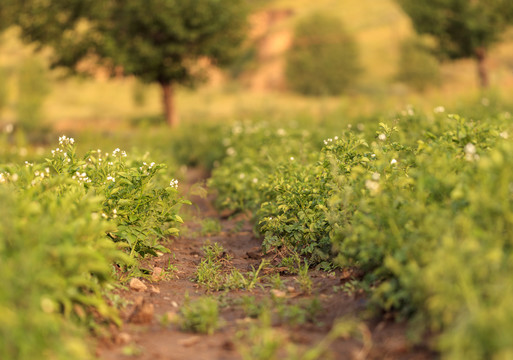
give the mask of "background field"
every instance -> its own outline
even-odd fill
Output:
[[[209,121],[213,119],[240,119],[256,116],[278,116],[285,117],[289,114],[307,114],[318,118],[334,112],[349,117],[392,112],[404,108],[408,103],[427,110],[441,103],[447,107],[464,107],[466,103],[480,101],[480,97],[489,96],[478,89],[474,63],[471,59],[443,64],[441,68],[443,82],[440,87],[428,89],[425,93],[416,93],[394,79],[397,69],[398,52],[401,41],[412,35],[411,23],[392,0],[372,0],[350,1],[322,0],[314,2],[302,1],[276,0],[263,2],[260,12],[291,10],[292,15],[265,26],[265,42],[260,42],[264,56],[255,59],[255,66],[244,76],[255,84],[259,78],[273,76],[279,69],[276,64],[283,63],[283,37],[290,36],[294,25],[304,15],[319,10],[339,15],[349,30],[356,36],[360,49],[364,73],[356,89],[351,94],[341,97],[307,98],[289,93],[280,87],[258,89],[230,79],[225,75],[214,72],[211,82],[193,90],[179,89],[177,104],[180,118],[186,122]],[[99,72],[95,79],[63,78],[60,72],[52,71],[47,74],[51,90],[45,101],[43,115],[46,121],[55,125],[58,130],[77,128],[109,128],[128,125],[131,120],[144,118],[151,119],[161,114],[160,92],[157,86],[149,85],[142,86],[132,78],[109,79]],[[31,47],[22,45],[17,38],[16,31],[10,30],[0,38],[0,66],[8,70],[8,106],[0,114],[0,124],[15,121],[16,102],[19,95],[15,79],[21,62],[25,59],[35,57],[45,63],[45,53],[34,54]],[[504,35],[504,42],[492,49],[489,64],[492,88],[488,91],[494,95],[507,94],[513,85],[513,31]],[[134,100],[134,93],[139,94],[139,105]]]

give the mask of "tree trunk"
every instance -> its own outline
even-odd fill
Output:
[[[481,88],[486,88],[490,85],[489,84],[488,70],[486,66],[486,49],[482,47],[480,47],[476,49],[475,54],[476,54],[477,66],[479,81]]]
[[[162,96],[165,119],[167,124],[171,127],[176,127],[178,124],[178,118],[174,102],[174,85],[170,82],[162,82],[160,84],[162,88]]]

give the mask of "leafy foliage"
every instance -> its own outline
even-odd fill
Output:
[[[240,192],[240,206],[256,210],[256,227],[264,237],[264,248],[286,256],[296,251],[313,263],[329,269],[333,260],[336,266],[358,268],[365,274],[360,286],[370,292],[372,306],[410,319],[418,334],[428,330],[437,334],[435,346],[445,356],[456,359],[471,358],[491,358],[510,353],[511,290],[513,282],[510,273],[512,193],[513,174],[508,164],[513,151],[509,137],[510,127],[508,114],[492,113],[479,121],[448,113],[440,106],[431,114],[420,114],[410,107],[387,122],[382,122],[374,134],[347,131],[325,141],[321,151],[310,144],[305,144],[309,152],[291,159],[287,150],[296,140],[280,139],[280,150],[263,160],[255,150],[246,150],[250,145],[263,146],[258,140],[259,132],[234,146],[234,159],[227,157],[215,171],[211,185],[223,184],[216,178],[218,173],[234,178],[242,161],[249,165],[248,172],[254,162],[262,173],[257,187],[251,183],[237,184],[241,188],[218,187],[219,191]],[[266,149],[272,149],[273,137],[269,135]],[[239,152],[245,156],[237,160]]]
[[[119,149],[115,149],[111,154],[100,151],[91,151],[81,159],[77,157],[74,142],[63,136],[60,143],[62,148],[58,148],[52,151],[53,155],[52,159],[47,159],[50,166],[59,174],[63,173],[84,184],[84,186],[103,198],[101,216],[111,219],[116,223],[116,230],[108,235],[115,241],[127,244],[131,256],[138,254],[142,256],[147,254],[156,255],[156,251],[168,251],[157,241],[171,235],[177,235],[179,231],[176,226],[184,222],[177,213],[182,204],[189,203],[178,197],[177,187],[179,181],[172,179],[167,187],[162,187],[162,181],[158,181],[158,172],[166,166],[162,164],[149,163],[139,160],[127,161],[127,154]]]
[[[238,123],[231,127],[231,131],[223,140],[226,155],[222,160],[221,166],[215,167],[208,184],[219,192],[215,203],[220,207],[236,211],[257,210],[260,205],[261,199],[260,185],[267,181],[267,176],[275,170],[277,165],[283,162],[290,161],[290,158],[299,158],[303,155],[308,156],[312,140],[315,135],[308,131],[303,131],[294,126],[286,127],[278,127],[266,122],[258,123]]]
[[[287,82],[294,91],[307,95],[337,95],[347,90],[354,84],[361,69],[359,64],[357,44],[338,18],[327,14],[317,13],[307,17],[297,24],[292,45],[287,56],[287,65],[286,72]]]
[[[489,357],[508,349],[507,343],[491,341],[484,333],[494,332],[483,323],[477,324],[476,318],[497,311],[507,318],[510,309],[502,305],[504,293],[496,297],[490,289],[510,282],[507,265],[499,259],[509,256],[508,231],[510,199],[509,188],[502,191],[499,184],[510,183],[507,167],[501,168],[511,144],[501,140],[499,129],[488,124],[470,122],[454,115],[447,130],[403,154],[393,174],[381,174],[376,192],[364,195],[341,187],[337,203],[343,209],[343,198],[360,205],[348,221],[338,216],[334,241],[339,252],[338,262],[343,265],[357,265],[367,272],[367,279],[373,281],[379,280],[373,294],[373,303],[388,310],[398,310],[404,315],[412,315],[427,327],[441,331],[439,347],[452,358],[477,357]],[[507,325],[497,332],[507,331]]]
[[[478,61],[478,69],[482,86],[486,87],[488,83],[487,73],[484,62],[489,48],[500,40],[500,36],[513,21],[513,4],[507,0],[480,0],[472,1],[450,0],[422,1],[408,0],[397,0],[403,9],[411,18],[416,31],[420,34],[427,34],[433,36],[437,42],[439,52],[442,57],[447,57],[451,59],[474,58]]]
[[[29,167],[18,173],[17,185],[28,183],[33,185],[17,187],[13,184],[0,184],[0,193],[3,200],[0,222],[0,248],[2,280],[0,287],[0,307],[2,315],[0,322],[0,334],[3,340],[0,345],[0,357],[8,359],[31,359],[39,357],[43,353],[58,359],[90,359],[88,347],[78,338],[84,332],[72,323],[89,324],[95,310],[108,319],[119,322],[118,314],[107,305],[102,295],[112,278],[112,264],[116,262],[128,264],[129,260],[104,234],[113,226],[101,218],[93,215],[101,205],[99,199],[86,191],[81,185],[63,175],[42,178]]]
[[[219,311],[216,299],[209,297],[202,297],[195,300],[187,300],[186,302],[180,311],[181,316],[180,320],[180,325],[183,330],[212,335],[220,325],[219,320]]]
[[[436,38],[439,44],[439,48],[442,53],[450,58],[475,57],[476,48],[486,48],[498,41],[501,34],[513,19],[513,7],[510,1],[504,0],[497,0],[487,1],[483,0],[473,1],[449,0],[424,1],[398,0],[398,2],[406,13],[411,17],[415,29],[420,33],[430,34]]]
[[[191,85],[206,77],[199,60],[205,60],[215,65],[225,65],[237,56],[237,50],[244,37],[246,22],[246,9],[244,0],[198,0],[190,1],[168,0],[151,0],[139,2],[88,0],[59,0],[49,2],[31,0],[18,3],[9,1],[0,5],[0,21],[4,12],[13,16],[9,23],[20,26],[22,37],[28,42],[35,42],[41,47],[49,47],[53,50],[52,66],[62,67],[72,72],[87,73],[99,65],[111,70],[112,74],[117,74],[121,68],[125,74],[133,75],[146,82],[161,84],[163,91],[163,102],[166,118],[171,126],[176,120],[173,104],[172,84]]]
[[[101,18],[98,24],[98,31],[106,36],[108,56],[113,59],[115,64],[123,67],[126,72],[148,82],[188,84],[197,80],[198,75],[195,71],[196,61],[203,57],[209,58],[216,63],[223,64],[231,59],[237,46],[242,41],[245,21],[243,1],[237,0],[224,1],[202,0],[188,1],[166,0],[150,0],[143,3],[135,2],[111,1],[108,6],[106,18]]]
[[[265,235],[264,242],[264,247],[267,251],[284,247],[288,247],[304,256],[309,257],[312,263],[318,263],[327,261],[331,252],[330,233],[331,229],[326,216],[328,208],[328,202],[331,192],[330,181],[333,177],[331,168],[339,166],[343,172],[359,164],[364,164],[369,161],[362,150],[366,145],[365,141],[357,136],[347,133],[347,140],[338,142],[338,138],[325,140],[325,146],[319,154],[316,165],[303,165],[295,159],[279,167],[277,175],[269,176],[268,181],[261,187],[265,196],[258,213],[258,230]]]
[[[177,213],[179,205],[185,202],[177,196],[175,180],[167,187],[159,186],[158,171],[163,166],[128,158],[119,148],[110,155],[98,151],[90,152],[83,160],[76,155],[74,139],[63,136],[59,140],[59,148],[52,151],[53,156],[44,162],[27,162],[23,165],[9,164],[0,165],[0,193],[4,206],[0,210],[0,269],[3,279],[0,288],[0,335],[3,340],[0,345],[0,357],[8,359],[33,359],[44,355],[56,359],[91,359],[89,348],[81,338],[88,327],[93,329],[98,321],[105,320],[119,324],[120,320],[116,310],[107,303],[104,296],[111,286],[117,266],[132,266],[136,255],[154,254],[158,250],[165,250],[156,241],[170,233],[176,234],[178,229],[169,227],[182,222]],[[129,247],[131,257],[122,250]]]
[[[169,155],[176,159],[181,164],[194,167],[199,167],[209,172],[213,169],[215,164],[225,157],[227,148],[223,143],[229,136],[230,128],[225,124],[221,124],[214,122],[190,122],[182,124],[179,128],[174,130],[170,136],[166,136],[162,141],[170,151]]]

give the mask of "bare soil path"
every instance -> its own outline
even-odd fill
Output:
[[[103,360],[137,359],[144,360],[228,360],[242,359],[238,334],[252,322],[240,304],[243,297],[254,297],[257,303],[269,299],[273,288],[265,280],[251,291],[208,292],[206,288],[194,282],[196,270],[203,256],[202,247],[207,243],[219,243],[232,258],[231,264],[243,273],[258,267],[263,257],[260,248],[261,242],[253,233],[249,219],[243,215],[232,218],[223,218],[213,208],[209,200],[191,196],[194,205],[186,221],[186,234],[168,244],[172,253],[151,259],[144,266],[149,269],[167,269],[170,264],[177,269],[168,276],[141,278],[147,289],[137,291],[128,287],[124,290],[119,290],[118,294],[127,304],[122,310],[123,327],[114,330],[112,339],[101,341],[97,349],[97,356]],[[341,286],[350,279],[351,273],[340,271],[328,274],[324,272],[311,270],[310,275],[313,284],[311,294],[303,293],[298,285],[297,275],[280,274],[285,289],[281,294],[286,305],[292,306],[317,300],[321,307],[313,319],[297,324],[293,321],[273,321],[273,328],[283,334],[283,349],[289,344],[306,349],[316,345],[329,333],[336,319],[345,316],[362,318],[366,301],[364,294],[341,292]],[[437,359],[436,355],[427,349],[426,344],[413,346],[406,340],[407,328],[405,324],[383,319],[362,320],[361,332],[370,340],[371,346],[366,348],[359,335],[347,338],[338,338],[329,346],[330,359]],[[177,325],[161,323],[160,319],[167,314],[176,314],[183,305],[188,295],[191,300],[208,294],[216,297],[221,304],[220,313],[223,326],[212,335],[204,335],[180,331]],[[204,218],[215,218],[221,223],[221,232],[213,236],[201,236],[201,225]],[[198,174],[190,173],[189,185],[198,180]]]

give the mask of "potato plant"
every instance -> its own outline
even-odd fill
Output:
[[[178,196],[176,179],[162,184],[158,171],[164,166],[131,158],[117,148],[111,155],[98,151],[90,152],[84,158],[76,155],[74,139],[63,136],[59,140],[59,146],[46,161],[0,165],[0,196],[3,205],[0,210],[0,270],[2,277],[0,288],[0,359],[30,359],[42,357],[56,359],[88,359],[92,357],[84,338],[85,330],[95,328],[98,321],[120,322],[117,312],[107,301],[104,296],[112,284],[116,266],[136,266],[136,258],[165,250],[157,241],[168,235],[177,234],[181,219],[178,214],[179,206],[187,202]]]
[[[64,176],[42,177],[34,177],[30,168],[16,173],[19,184],[36,182],[33,186],[19,187],[15,184],[0,184],[0,194],[3,205],[0,211],[0,249],[2,281],[0,285],[0,335],[2,339],[0,346],[0,357],[7,359],[33,359],[45,354],[49,357],[59,359],[82,359],[89,358],[87,347],[79,338],[84,331],[74,323],[86,325],[90,323],[94,311],[106,318],[119,323],[117,312],[108,305],[102,296],[111,280],[113,263],[129,263],[129,258],[114,245],[104,234],[113,227],[105,219],[94,215],[100,206],[99,199],[86,192],[83,186]],[[11,180],[17,178],[12,173]]]
[[[226,155],[219,166],[215,168],[209,181],[209,186],[218,192],[216,201],[218,207],[238,211],[256,211],[261,203],[261,195],[260,186],[267,181],[267,176],[275,171],[277,165],[292,158],[297,158],[310,155],[312,134],[308,131],[301,130],[296,128],[283,128],[267,123],[237,123],[231,129],[231,135],[223,139],[226,149]]]
[[[448,130],[426,142],[422,141],[410,156],[413,165],[394,177],[381,176],[377,182],[375,194],[370,188],[367,194],[358,193],[341,187],[333,208],[336,230],[333,240],[338,252],[337,262],[341,265],[356,265],[366,271],[368,280],[375,284],[372,298],[374,305],[416,319],[415,324],[423,324],[416,330],[427,329],[441,332],[437,347],[451,358],[489,358],[511,350],[510,343],[500,340],[500,334],[508,332],[509,326],[502,321],[490,319],[497,315],[502,318],[509,316],[510,307],[505,305],[504,298],[510,298],[508,290],[513,282],[506,258],[510,258],[509,239],[511,204],[511,171],[506,164],[510,155],[511,143],[501,138],[507,134],[491,124],[475,123],[452,116]],[[336,214],[348,196],[350,202],[360,204],[349,222]],[[502,288],[500,297],[491,289]]]
[[[238,207],[256,210],[256,229],[262,234],[264,249],[287,255],[295,253],[324,268],[352,266],[360,268],[365,274],[362,286],[370,291],[371,306],[411,319],[418,335],[428,330],[438,334],[434,347],[449,359],[509,357],[512,352],[511,305],[513,283],[510,266],[513,198],[512,146],[509,136],[509,116],[499,113],[478,120],[448,113],[440,106],[431,114],[421,114],[410,108],[379,125],[375,132],[343,131],[326,140],[320,152],[314,143],[302,147],[308,150],[300,154],[289,152],[297,147],[297,138],[280,138],[278,142],[271,135],[260,141],[255,133],[233,147],[233,156],[225,159],[215,171],[211,185],[217,188],[222,199],[237,199]],[[236,180],[235,174],[245,165],[245,172],[259,175],[258,185]],[[228,185],[229,179],[237,185],[220,187],[219,173]],[[265,147],[271,155],[265,158],[258,152]]]
[[[180,198],[177,191],[178,181],[174,179],[164,185],[162,179],[159,179],[159,172],[165,165],[128,158],[126,152],[117,148],[110,154],[97,150],[88,152],[82,159],[76,155],[74,141],[64,136],[60,138],[60,146],[52,151],[52,158],[46,160],[49,165],[57,174],[65,174],[82,184],[87,189],[102,198],[101,216],[114,222],[117,228],[108,234],[113,240],[127,246],[132,257],[136,255],[144,256],[147,254],[156,255],[156,251],[167,252],[166,248],[159,244],[158,240],[170,235],[177,235],[179,231],[178,227],[183,221],[178,214],[180,207],[189,202]]]
[[[264,236],[264,250],[269,251],[285,247],[306,257],[314,264],[323,262],[326,267],[331,250],[330,235],[331,227],[326,216],[328,209],[328,200],[332,191],[331,183],[333,167],[347,169],[358,164],[364,165],[371,160],[364,154],[367,146],[365,140],[348,132],[346,142],[338,141],[338,137],[326,140],[324,148],[317,155],[317,162],[310,164],[295,158],[291,158],[278,166],[277,171],[268,175],[266,183],[261,186],[261,190],[263,201],[257,213],[258,223],[257,228]],[[342,156],[339,160],[336,155]]]

